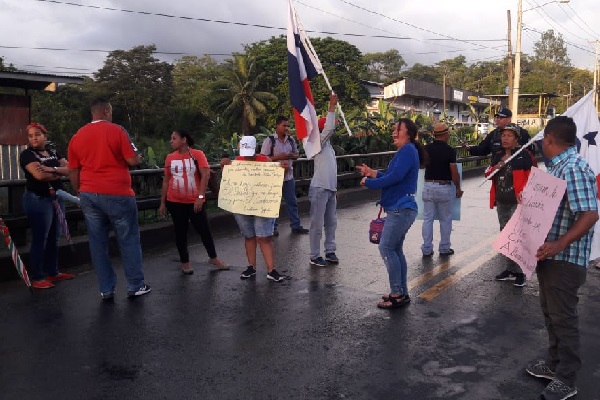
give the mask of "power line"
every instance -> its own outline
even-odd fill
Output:
[[[544,20],[544,21],[560,34],[562,29],[569,34],[578,38],[581,40],[587,41],[586,40],[572,33],[565,28],[561,28],[559,23],[554,20],[535,0],[531,0],[533,4],[527,0],[530,5],[535,5],[536,11]],[[554,23],[554,24],[547,20],[544,16],[540,11],[540,7],[542,10]],[[579,46],[565,40],[565,42],[579,49],[584,50],[583,48]],[[585,50],[588,51],[590,50]]]
[[[258,24],[245,23],[239,22],[179,16],[162,13],[157,13],[109,7],[79,4],[78,3],[54,0],[33,0],[40,2],[85,8],[145,15],[188,20],[245,26],[279,30],[286,30],[287,28]],[[363,24],[337,15],[339,17],[348,21],[389,33],[392,35],[371,35],[309,30],[307,32],[331,35],[343,35],[355,37],[364,37],[388,39],[413,40],[424,42],[437,39],[419,39],[400,36],[395,33]],[[456,49],[457,51],[446,50],[446,51],[436,53],[476,51],[486,49],[497,51],[496,48],[492,48],[467,41],[453,38],[449,36],[445,36],[448,40],[453,40],[477,46],[477,48],[471,49],[463,49],[430,43],[437,46],[441,46],[447,49]],[[97,49],[74,49],[47,47],[35,47],[27,49],[55,51],[70,51],[93,52],[100,52],[109,53],[109,50]],[[190,55],[189,53],[183,52],[170,52],[156,51],[155,54],[174,55]],[[0,46],[0,48],[15,49],[26,49],[26,47],[14,46]],[[305,4],[296,0],[298,2],[309,7],[314,8],[326,13],[331,14],[326,11]],[[222,56],[226,56],[231,54],[215,54],[208,55]],[[417,54],[437,54],[434,52],[416,53]],[[424,30],[437,35],[444,36],[429,30]],[[476,40],[479,41],[498,41],[496,40]]]
[[[504,38],[502,39],[464,39],[465,41],[472,42],[504,42],[507,40]],[[456,39],[436,38],[432,38],[430,39],[425,39],[428,41],[449,41],[454,40]]]
[[[194,17],[180,16],[162,13],[158,13],[143,11],[124,9],[110,7],[87,5],[70,2],[66,2],[55,0],[32,0],[34,1],[86,8],[96,9],[100,10],[121,12],[133,14],[138,14],[148,16],[153,16],[192,21],[206,22],[249,27],[287,31],[287,27],[278,27],[269,25],[245,23],[245,22],[228,21]],[[370,35],[351,33],[345,33],[324,31],[306,30],[306,32],[323,34],[328,35],[339,35],[355,37],[367,37],[388,39],[405,40],[412,39],[408,37],[404,37],[383,35]]]
[[[342,2],[363,11],[379,16],[410,27],[415,29],[429,33],[449,39],[481,47],[490,49],[489,47],[468,41],[456,38],[443,34],[424,28],[396,19],[375,11],[370,10],[364,7],[356,5],[346,0],[339,0]]]
[[[557,30],[558,32],[560,24],[544,9],[544,8],[538,4],[536,0],[532,0],[536,7],[536,12],[547,22],[550,24],[545,18],[542,14],[543,13],[554,23]],[[563,27],[562,28],[563,30],[570,35],[584,41],[587,40]]]
[[[59,51],[65,51],[88,52],[93,52],[110,53],[116,50],[94,49],[72,49],[66,48],[44,47],[35,47],[13,46],[8,46],[0,45],[0,48],[11,49],[21,49],[36,50]],[[189,55],[189,53],[179,52],[172,52],[154,51],[153,54],[172,55]],[[37,1],[43,1],[41,0],[34,0]]]
[[[43,47],[36,47],[14,46],[4,46],[0,45],[0,48],[15,50],[34,50],[57,51],[80,52],[91,52],[110,53],[118,50],[92,49],[73,49],[65,48]],[[179,52],[175,52],[153,51],[152,54],[169,55],[196,55],[193,53]],[[231,56],[233,53],[204,53],[203,56]]]
[[[585,25],[589,28],[589,30],[593,33],[594,37],[600,37],[600,34],[596,33],[579,15],[571,6],[570,4],[566,4],[581,21]]]
[[[591,54],[594,54],[594,52],[589,49],[584,48],[577,45],[568,41],[564,40],[565,43],[578,49]],[[523,27],[524,30],[529,30],[539,34],[540,35],[542,35],[544,33],[530,27]]]
[[[335,14],[314,6],[305,3],[299,0],[295,0],[295,2],[304,6],[338,18],[355,24],[391,34],[397,34],[394,32],[376,27],[353,20],[342,16],[338,14]],[[484,50],[480,48],[474,49],[463,49],[455,47],[450,47],[446,45],[440,45],[436,43],[431,44],[442,47],[446,49],[455,49],[453,50],[422,52],[403,52],[404,55],[415,54],[419,55],[430,54],[436,54],[458,52],[477,51]],[[445,39],[447,38],[439,39],[436,38],[432,39],[423,39],[409,38],[409,39],[422,42],[450,40],[454,41],[454,39]],[[504,43],[505,39],[478,39],[476,40],[470,40],[474,42],[479,41],[483,42],[488,41],[492,42],[495,41],[500,41]]]
[[[583,32],[593,38],[595,36],[591,35],[590,36],[590,31],[587,31],[570,16],[564,8],[565,7],[560,7],[563,12],[572,23],[576,26]]]
[[[92,71],[88,68],[84,68],[68,67],[52,66],[52,67],[36,65],[29,64],[25,64],[22,66],[26,67],[41,68],[52,68],[69,70],[82,71]]]

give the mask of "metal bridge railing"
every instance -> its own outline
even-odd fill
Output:
[[[25,190],[25,179],[18,180],[0,181],[0,214],[7,224],[17,245],[22,246],[27,243],[27,233],[29,224],[22,205],[22,197]],[[163,174],[163,169],[131,170],[132,184],[136,197],[141,224],[154,222],[162,218],[158,214]],[[345,155],[337,156],[338,176],[338,188],[343,189],[358,186],[361,178],[355,167],[364,163],[375,169],[385,169],[396,152],[390,151],[377,153]],[[314,170],[313,160],[299,159],[294,162],[294,177],[296,181],[297,195],[301,197],[306,196]],[[81,210],[73,205],[67,205],[66,215],[72,236],[86,235],[86,231]],[[463,171],[487,165],[490,157],[470,157],[464,148],[456,148],[459,157],[457,161],[463,163]],[[217,209],[215,195],[209,192],[207,196],[209,212]],[[218,164],[213,164],[211,168],[220,180],[221,171]],[[69,191],[70,185],[65,177],[65,183]]]

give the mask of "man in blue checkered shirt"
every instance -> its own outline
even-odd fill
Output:
[[[549,121],[544,131],[542,146],[545,156],[549,159],[548,172],[567,182],[566,193],[562,199],[545,242],[537,251],[538,266],[536,270],[539,282],[541,307],[549,337],[549,348],[546,360],[535,363],[527,367],[527,372],[534,376],[552,380],[542,393],[542,398],[559,400],[566,399],[576,394],[575,380],[581,365],[579,350],[579,335],[577,305],[578,301],[578,290],[585,282],[594,225],[598,219],[597,196],[598,192],[595,175],[587,163],[578,153],[576,147],[576,125],[570,117],[560,116]]]

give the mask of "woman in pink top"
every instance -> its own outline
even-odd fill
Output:
[[[202,242],[210,258],[209,262],[218,268],[224,270],[229,269],[222,261],[218,259],[205,208],[206,198],[205,194],[210,174],[210,168],[207,160],[203,152],[192,148],[194,141],[188,132],[181,130],[172,132],[170,144],[174,152],[166,156],[159,214],[165,215],[167,209],[173,220],[176,245],[180,256],[181,266],[183,274],[194,274],[189,259],[187,231],[190,221],[201,237]]]

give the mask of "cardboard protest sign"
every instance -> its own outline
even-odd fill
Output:
[[[514,261],[521,267],[527,278],[531,276],[535,270],[537,264],[536,253],[539,248],[544,242],[551,227],[553,220],[566,189],[566,182],[534,167],[531,171],[528,181],[522,193],[522,200],[515,212],[492,246],[498,251]]]
[[[233,161],[232,164],[224,167],[219,194],[218,204],[220,208],[233,213],[272,218],[278,218],[281,200],[284,170],[279,163],[267,162]]]

